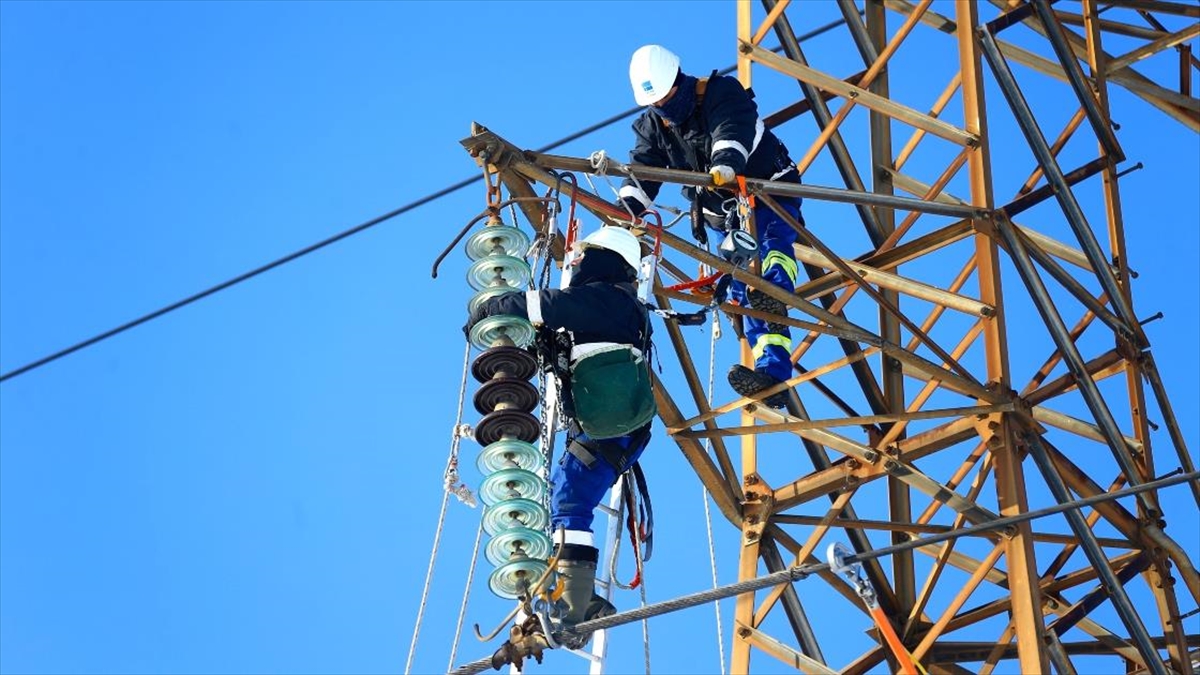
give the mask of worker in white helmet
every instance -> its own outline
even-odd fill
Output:
[[[728,237],[737,220],[726,209],[738,176],[799,183],[799,174],[783,143],[765,127],[751,93],[734,78],[714,74],[701,79],[683,73],[678,56],[659,44],[639,47],[631,58],[629,74],[635,100],[646,109],[632,125],[637,139],[629,159],[634,164],[710,173],[716,189],[684,187],[684,196],[700,205],[704,217],[693,223],[693,234],[702,247],[707,245],[706,225]],[[792,376],[790,331],[786,325],[746,316],[744,333],[755,357],[754,371],[736,364],[727,373],[731,385],[740,395],[751,396]],[[791,293],[795,288],[797,269],[793,248],[797,233],[771,209],[761,205],[754,210],[762,278]],[[619,192],[621,205],[637,218],[652,206],[662,184],[656,181],[625,179]],[[748,292],[744,284],[734,281],[730,288],[732,300],[760,311],[786,316],[787,305],[755,289]],[[800,198],[774,197],[779,204],[802,223]],[[765,404],[782,409],[787,403],[787,390],[766,397]]]
[[[582,240],[571,254],[571,277],[567,288],[508,293],[482,301],[470,317],[465,332],[488,315],[513,315],[528,318],[539,331],[538,347],[548,365],[568,361],[566,372],[556,372],[562,383],[563,412],[569,418],[566,450],[552,473],[551,521],[558,557],[556,572],[566,607],[558,628],[572,628],[578,623],[614,613],[616,608],[593,591],[598,553],[591,530],[595,508],[620,476],[633,468],[650,440],[650,424],[657,411],[650,387],[648,361],[651,333],[647,306],[638,300],[636,282],[641,260],[641,243],[629,230],[606,225]],[[642,481],[640,469],[633,470],[638,481]]]

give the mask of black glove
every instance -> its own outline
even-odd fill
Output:
[[[627,196],[620,198],[617,206],[623,210],[628,209],[636,219],[640,217],[647,211],[645,206],[636,198],[632,196]]]
[[[708,243],[707,228],[703,217],[697,219],[693,218],[692,223],[692,235],[701,247],[707,247]]]
[[[690,216],[692,224],[692,235],[701,247],[707,247],[708,241],[706,224],[699,201],[693,192],[690,208]]]
[[[474,311],[470,312],[468,319],[462,329],[465,336],[469,339],[471,329],[480,321],[489,316],[487,309],[488,301],[484,301],[476,304]]]

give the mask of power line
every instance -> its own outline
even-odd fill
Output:
[[[21,375],[176,310],[337,242],[425,204],[450,194],[481,179],[481,175],[462,180],[438,191],[289,254],[109,330],[54,353],[0,375],[0,382]],[[544,153],[601,129],[641,111],[642,107],[633,107],[580,130],[535,150],[539,153]],[[831,22],[805,34],[798,39],[802,41],[815,37],[844,23],[844,19]],[[725,68],[717,73],[724,75],[734,71],[737,65]],[[779,52],[783,47],[776,47],[772,51]]]
[[[289,254],[225,281],[57,352],[0,375],[0,382],[35,369],[195,302],[356,234],[411,210],[452,193],[482,179],[480,175],[462,180],[438,191]],[[586,128],[538,149],[537,152],[546,152],[616,122],[641,110],[635,107]]]

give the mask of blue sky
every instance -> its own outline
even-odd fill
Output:
[[[485,207],[483,187],[476,185],[0,386],[0,671],[7,673],[379,673],[403,671],[430,553],[462,373],[467,257],[456,249],[433,281],[429,266],[458,230]],[[697,74],[734,63],[734,5],[715,2],[194,3],[18,2],[0,2],[0,371],[6,372],[476,174],[476,166],[459,145],[475,119],[524,148],[539,147],[632,106],[626,73],[627,56],[642,43],[664,42]],[[1200,207],[1195,190],[1197,136],[1129,95],[1118,94],[1113,107],[1130,160],[1147,166],[1122,181],[1139,316],[1167,314],[1147,328],[1194,458],[1197,444],[1197,262]],[[647,578],[648,599],[657,602],[710,585],[700,485],[660,428],[647,460],[659,531]],[[446,667],[479,512],[452,502],[413,672],[436,672]],[[706,606],[654,621],[650,629],[654,672],[717,672],[713,610]],[[838,228],[845,211],[810,202],[805,211],[815,232],[851,255],[863,247],[857,220]],[[555,151],[579,157],[601,148],[623,160],[631,138],[624,122]],[[614,632],[612,672],[643,672],[642,632],[636,624]],[[487,562],[480,561],[466,623],[494,624],[508,608],[486,592]],[[809,610],[826,631],[868,629],[862,614],[825,604],[815,588]],[[1200,524],[1181,487],[1167,529],[1195,554]],[[722,582],[736,580],[736,533],[716,521]],[[814,49],[816,65],[849,74],[845,37]],[[795,99],[797,92],[767,78],[755,86],[765,111]],[[837,17],[834,3],[798,2],[805,30]],[[816,132],[806,118],[781,133],[798,156]],[[1036,98],[1051,137],[1073,110]],[[583,672],[577,659],[554,653],[538,672]],[[474,660],[493,649],[464,634],[456,661]],[[839,185],[826,153],[805,182]],[[1163,474],[1175,466],[1164,431],[1155,436]],[[926,109],[945,81],[932,77],[913,107]],[[463,443],[464,477],[475,480],[472,443]],[[757,653],[755,669],[784,673],[783,665]],[[1025,327],[1013,321],[1014,351],[1024,350]],[[1022,82],[1041,92],[1038,77],[1021,71]],[[617,604],[635,607],[638,594],[624,592]],[[1082,143],[1081,163],[1095,155],[1094,144]],[[726,644],[733,613],[724,605]]]

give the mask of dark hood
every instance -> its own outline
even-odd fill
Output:
[[[598,248],[587,248],[572,274],[569,286],[575,287],[594,282],[617,283],[634,281],[636,274],[620,255],[610,250]]]

